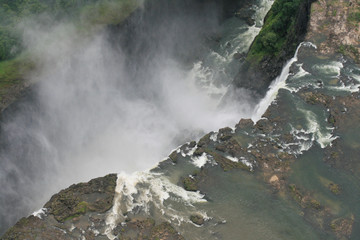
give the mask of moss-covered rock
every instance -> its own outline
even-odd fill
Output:
[[[330,226],[332,230],[336,235],[338,238],[339,239],[348,239],[348,237],[350,237],[352,232],[354,221],[354,216],[352,215],[348,218],[338,218],[331,221]]]
[[[175,230],[171,224],[163,222],[157,225],[154,219],[150,218],[135,218],[137,219],[132,219],[126,222],[126,224],[119,224],[113,231],[114,236],[118,239],[143,239],[156,240],[160,239],[169,240],[183,240],[184,238]]]
[[[204,219],[201,215],[197,214],[193,214],[195,215],[191,215],[190,218],[190,219],[194,224],[199,225],[203,225],[205,220]]]
[[[170,160],[174,163],[176,163],[178,159],[178,155],[177,151],[173,151],[169,156]]]
[[[264,24],[260,32],[253,42],[247,55],[246,60],[235,79],[235,86],[243,87],[254,90],[262,95],[264,94],[271,81],[275,79],[280,73],[283,66],[294,54],[297,47],[303,40],[307,31],[307,24],[309,20],[311,3],[313,1],[301,0],[292,1],[290,0],[275,0],[270,10],[266,16]]]
[[[198,190],[197,183],[196,179],[193,176],[189,177],[191,176],[184,178],[183,181],[183,185],[185,190],[190,191],[196,191]]]
[[[339,195],[341,193],[341,189],[339,185],[331,182],[332,183],[329,183],[328,187],[331,192],[336,195]]]
[[[162,239],[167,240],[182,240],[184,239],[169,223],[165,223],[165,222],[159,225],[154,227],[151,232],[150,239],[154,240],[158,240]]]
[[[216,163],[218,163],[220,166],[224,171],[228,171],[232,169],[240,169],[245,170],[250,172],[251,170],[251,168],[245,164],[239,161],[240,162],[233,161],[225,157],[221,154],[214,152],[216,151],[209,150],[204,151],[211,156],[212,156]]]
[[[108,210],[112,207],[113,200],[115,192],[116,182],[117,177],[115,174],[111,174],[104,177],[94,179],[87,183],[82,183],[70,186],[69,188],[61,191],[53,196],[50,201],[46,203],[44,207],[48,209],[48,213],[54,216],[56,220],[63,222],[79,216],[84,214],[89,211],[104,212]]]

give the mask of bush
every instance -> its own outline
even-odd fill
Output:
[[[288,35],[294,30],[297,13],[303,0],[276,0],[273,5],[266,17],[264,26],[263,27],[259,34],[255,39],[249,51],[248,56],[248,60],[261,61],[264,56],[267,55],[275,56],[278,55],[284,46]]]
[[[21,38],[19,33],[15,30],[17,25],[23,18],[36,16],[47,13],[57,20],[64,18],[78,19],[82,17],[86,19],[91,19],[95,18],[96,23],[108,24],[121,22],[125,18],[137,7],[138,1],[136,0],[0,0],[0,61],[11,59],[21,51]],[[89,21],[89,25],[95,23]]]
[[[275,50],[276,48],[276,44],[278,39],[278,35],[271,31],[269,32],[268,32],[263,36],[261,40],[263,45],[265,48]]]

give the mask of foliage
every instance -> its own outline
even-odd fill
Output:
[[[265,55],[269,55],[274,56],[278,55],[281,51],[286,41],[288,35],[294,30],[296,18],[300,6],[303,0],[276,0],[273,5],[266,17],[264,26],[254,41],[249,52],[248,56],[248,60],[261,61]]]
[[[139,5],[139,1],[135,0],[115,0],[111,1],[101,1],[91,5],[85,6],[81,14],[86,23],[93,24],[117,24],[121,22],[128,17],[130,13],[134,11]]]
[[[26,56],[22,55],[18,57],[17,58],[0,62],[0,86],[3,87],[17,81],[21,80],[24,73],[29,71],[34,68],[34,63],[29,60]]]
[[[19,23],[28,19],[41,21],[41,16],[46,16],[46,19],[59,20],[69,20],[73,22],[82,29],[90,30],[92,25],[118,24],[131,14],[137,7],[141,0],[0,0],[0,100],[16,85],[20,84],[28,72],[35,68],[35,64],[28,55],[26,55],[21,41],[22,37],[18,27]]]
[[[360,13],[359,11],[357,12],[353,12],[349,15],[348,20],[350,22],[359,23],[360,21]]]
[[[18,55],[22,50],[20,33],[16,30],[19,23],[25,19],[37,17],[46,14],[55,20],[68,19],[78,21],[82,21],[85,19],[86,23],[93,24],[115,24],[120,22],[126,18],[139,4],[139,0],[53,0],[0,0],[0,61],[10,59]]]

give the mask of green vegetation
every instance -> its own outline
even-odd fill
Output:
[[[7,93],[8,95],[10,89],[22,83],[24,79],[24,75],[30,70],[35,68],[35,64],[28,55],[24,54],[24,47],[22,43],[22,30],[25,26],[19,27],[30,19],[36,23],[42,24],[41,18],[46,17],[48,26],[52,21],[57,22],[63,20],[69,20],[75,23],[80,31],[89,31],[95,25],[117,24],[121,22],[126,18],[139,6],[140,0],[45,0],[0,0],[0,100],[2,100]]]
[[[312,198],[308,204],[309,206],[310,207],[316,210],[320,210],[321,209],[321,205],[317,200],[313,199]]]
[[[21,38],[20,34],[17,30],[17,26],[23,19],[41,15],[47,13],[57,19],[64,17],[75,16],[81,6],[95,0],[73,0],[69,1],[63,0],[58,0],[54,1],[48,0],[0,0],[0,61],[9,59],[20,53],[22,49],[21,42]]]
[[[0,62],[0,100],[3,101],[4,97],[8,96],[9,93],[11,88],[16,85],[21,84],[24,77],[23,77],[25,73],[29,72],[34,68],[35,64],[31,61],[24,55],[21,55],[15,59],[7,60]]]
[[[347,56],[355,60],[355,62],[359,63],[360,61],[360,53],[357,49],[357,48],[351,45],[340,45],[337,51],[339,53],[345,56]]]
[[[349,14],[348,19],[349,22],[358,23],[360,22],[360,11],[356,12],[353,12]]]
[[[17,29],[17,25],[25,19],[34,18],[45,14],[49,16],[54,20],[68,19],[72,20],[79,21],[84,25],[101,24],[116,24],[121,22],[132,12],[138,7],[140,1],[134,0],[106,0],[102,1],[96,0],[0,0],[0,61],[10,59],[16,56],[22,51],[21,36]]]
[[[95,4],[85,6],[82,10],[81,14],[82,20],[91,25],[96,24],[117,24],[121,22],[127,18],[139,5],[139,1],[135,0],[113,0],[111,1],[100,1]]]
[[[333,182],[329,183],[328,187],[331,192],[336,195],[339,195],[341,193],[341,189],[338,184],[332,183]]]
[[[19,56],[17,58],[0,62],[0,86],[7,85],[5,84],[10,83],[14,81],[21,80],[22,76],[22,74],[34,68],[34,63],[29,60],[24,56]]]
[[[254,41],[248,54],[247,59],[251,61],[259,62],[267,55],[274,56],[278,56],[282,50],[288,38],[289,34],[291,35],[291,32],[294,32],[296,19],[300,6],[303,0],[276,0],[273,5],[266,17],[264,26]]]

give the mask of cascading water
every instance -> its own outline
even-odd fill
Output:
[[[172,165],[170,159],[149,172],[134,174],[130,176],[118,175],[117,190],[114,205],[107,218],[107,227],[104,232],[112,240],[112,230],[117,226],[126,226],[126,221],[139,216],[153,217],[157,222],[168,221],[185,237],[192,239],[237,239],[240,233],[247,239],[334,239],[323,232],[317,232],[312,224],[303,219],[303,212],[299,212],[292,202],[267,190],[269,183],[258,179],[263,179],[263,172],[248,173],[244,171],[229,171],[225,172],[217,165],[212,156],[204,153],[200,156],[193,156],[197,146],[189,143],[173,151],[182,156]],[[286,118],[286,122],[279,121],[283,125],[278,127],[274,124],[273,132],[262,134],[262,130],[252,133],[240,128],[233,131],[237,140],[252,139],[256,144],[247,146],[247,152],[258,151],[258,144],[268,145],[265,139],[270,138],[271,149],[276,149],[275,153],[292,154],[297,159],[320,150],[331,145],[332,141],[337,138],[333,133],[326,118],[326,109],[303,102],[294,90],[304,88],[320,89],[325,92],[334,90],[333,77],[351,80],[342,88],[343,92],[358,85],[359,77],[359,69],[351,65],[346,67],[342,65],[346,70],[338,68],[340,64],[336,61],[331,61],[321,73],[317,72],[321,68],[313,66],[323,66],[320,60],[315,58],[316,65],[309,67],[305,57],[313,57],[316,47],[310,43],[301,43],[297,49],[294,57],[285,65],[281,75],[273,84],[268,94],[263,100],[263,104],[268,107],[274,100],[277,93],[281,109],[286,108],[289,112],[276,113],[272,117]],[[184,191],[180,186],[181,176],[193,177],[192,173],[200,168],[205,168],[206,180],[201,183],[199,189],[204,192],[206,197],[199,192]],[[246,161],[245,157],[235,157],[224,155],[230,161],[247,163],[252,167],[257,168],[256,161]],[[307,174],[313,173],[313,167],[309,167],[309,160],[299,174],[301,179],[306,179]],[[200,226],[192,222],[189,217],[194,214],[203,217],[206,221]],[[322,165],[322,171],[329,171],[335,174],[333,169],[325,166],[321,156],[317,156],[310,161],[319,161]],[[334,197],[328,189],[321,185],[318,190],[324,195],[330,195],[329,200]],[[219,138],[218,133],[212,133],[208,138],[215,143],[223,143]],[[278,137],[285,133],[292,135],[293,139],[286,143]],[[336,69],[335,73],[328,77],[330,67]],[[340,91],[341,83],[337,82],[336,91]],[[357,200],[357,195],[350,197],[349,201]],[[294,74],[289,74],[291,65]],[[324,85],[319,87],[319,80]],[[257,109],[257,115],[262,110]],[[280,87],[285,90],[279,92]],[[301,159],[295,161],[301,163]]]
[[[298,53],[301,47],[305,46],[306,47],[312,47],[316,49],[316,46],[309,42],[302,42],[304,43],[300,43],[295,52],[294,57],[289,60],[285,65],[282,70],[280,76],[277,77],[271,84],[265,96],[257,105],[251,118],[255,122],[257,122],[262,116],[276,97],[279,90],[280,89],[285,87],[286,85],[286,79],[289,77],[290,73],[290,68],[294,62],[295,63],[298,59]]]
[[[39,208],[53,193],[76,182],[84,181],[113,172],[131,172],[148,169],[169,154],[170,149],[188,140],[198,138],[206,132],[226,126],[232,126],[242,117],[248,116],[251,109],[246,91],[241,92],[242,103],[234,105],[239,99],[229,102],[221,107],[217,107],[228,85],[226,81],[221,85],[217,72],[223,72],[227,79],[231,79],[234,69],[227,69],[227,64],[235,66],[240,64],[232,58],[235,51],[246,51],[256,34],[260,29],[261,21],[273,1],[260,1],[256,15],[257,26],[244,27],[245,23],[235,18],[229,20],[226,27],[235,29],[230,33],[225,31],[219,47],[225,59],[218,70],[218,61],[206,60],[189,64],[188,59],[198,58],[192,49],[204,49],[202,38],[220,29],[216,5],[208,4],[200,5],[194,1],[176,1],[168,5],[145,7],[134,14],[119,33],[112,35],[111,31],[101,30],[94,35],[77,31],[77,27],[70,23],[53,26],[33,24],[25,29],[24,40],[31,55],[39,62],[40,69],[30,78],[38,83],[25,98],[4,114],[1,133],[7,137],[1,155],[0,181],[6,186],[0,190],[0,220],[1,230],[14,223],[18,218]],[[215,52],[205,48],[204,59],[211,59]],[[192,9],[184,14],[184,7]],[[225,43],[231,45],[231,52]]]

